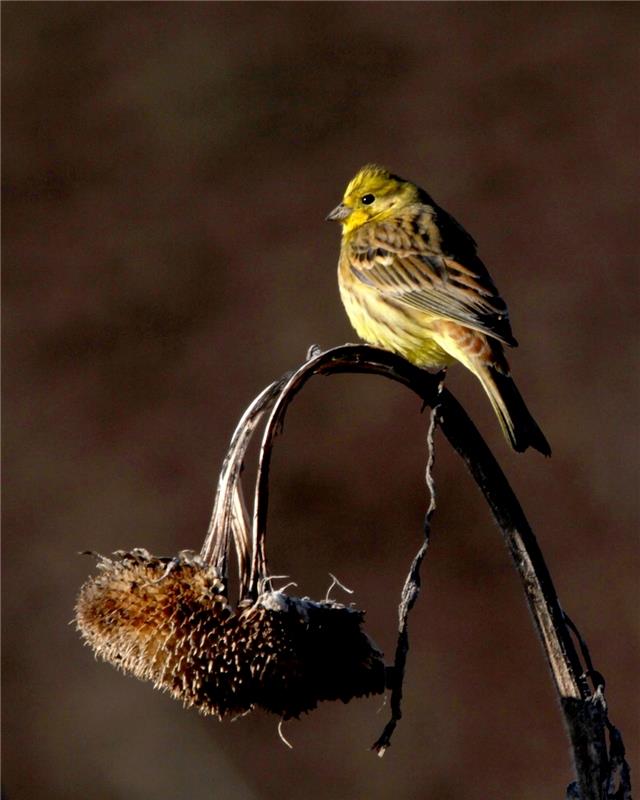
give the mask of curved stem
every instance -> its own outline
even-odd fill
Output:
[[[308,361],[292,374],[278,397],[265,428],[261,446],[254,505],[253,530],[254,556],[249,591],[256,592],[258,578],[266,575],[266,560],[264,548],[269,497],[268,482],[274,439],[283,426],[286,412],[293,399],[314,374],[328,375],[342,372],[384,375],[404,385],[416,394],[430,407],[439,404],[439,422],[444,435],[463,459],[485,497],[510,549],[546,652],[560,697],[585,698],[589,696],[588,686],[577,678],[582,672],[579,658],[566,625],[549,572],[533,532],[515,495],[498,463],[465,411],[446,388],[439,394],[440,377],[414,366],[399,356],[365,345],[345,345],[321,353]]]
[[[264,430],[261,446],[255,492],[252,530],[253,554],[251,577],[249,584],[249,596],[254,599],[260,589],[260,582],[268,575],[264,545],[269,501],[269,476],[274,439],[282,429],[288,407],[310,378],[317,374],[326,375],[343,372],[352,373],[368,373],[384,375],[402,383],[417,392],[428,405],[432,406],[436,401],[440,384],[438,377],[414,367],[403,359],[388,352],[361,345],[345,345],[321,353],[311,358],[292,374],[283,388],[274,406]]]
[[[268,576],[265,552],[265,542],[268,507],[268,482],[274,439],[282,428],[288,406],[312,376],[340,373],[366,373],[382,375],[406,386],[432,408],[437,405],[438,422],[445,436],[464,461],[485,498],[509,548],[550,667],[572,743],[582,800],[602,800],[603,778],[608,769],[603,723],[595,727],[589,723],[593,713],[593,699],[586,675],[559,602],[551,577],[534,534],[515,495],[498,463],[465,411],[447,390],[438,392],[441,377],[414,366],[399,356],[365,345],[344,345],[315,355],[291,375],[277,399],[265,428],[261,446],[255,493],[252,531],[253,554],[248,596],[254,600]]]

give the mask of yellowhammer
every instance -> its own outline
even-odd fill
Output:
[[[475,241],[453,217],[435,203],[424,190],[378,166],[368,165],[361,169],[349,184],[342,201],[329,215],[327,219],[341,221],[343,232],[338,272],[341,297],[350,320],[357,333],[367,342],[399,354],[419,367],[443,366],[459,361],[477,376],[489,398],[506,437],[517,452],[531,446],[547,456],[551,453],[547,440],[528,410],[512,379],[502,345],[518,346],[511,331],[507,306],[499,294],[486,268],[477,255]]]

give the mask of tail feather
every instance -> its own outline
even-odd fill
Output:
[[[542,431],[530,413],[520,393],[511,377],[493,367],[484,365],[474,370],[491,402],[505,436],[517,452],[523,452],[530,446],[547,456],[551,456],[551,449]]]

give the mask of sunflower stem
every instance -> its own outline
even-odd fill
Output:
[[[322,352],[312,349],[303,365],[293,373],[280,391],[264,430],[256,482],[252,531],[253,555],[247,595],[255,599],[267,572],[265,545],[269,495],[268,484],[274,440],[282,430],[288,406],[312,376],[342,373],[369,373],[381,375],[404,385],[420,397],[432,410],[431,436],[436,419],[449,442],[462,458],[485,498],[508,546],[551,671],[569,733],[578,781],[569,787],[569,796],[583,800],[605,800],[630,797],[629,776],[621,736],[608,720],[602,684],[593,687],[595,672],[590,663],[584,666],[561,607],[548,569],[534,534],[514,493],[498,463],[467,414],[450,392],[441,388],[441,377],[414,366],[399,356],[365,345],[345,345]],[[402,675],[391,669],[394,704],[390,726],[374,747],[383,752],[399,717]],[[403,667],[407,644],[400,641],[406,632],[406,615],[415,601],[415,595],[403,608],[404,594],[400,607],[399,662]],[[414,580],[428,544],[430,512],[425,527],[425,540],[411,567],[407,584]],[[430,452],[427,476],[431,477],[432,443],[430,439]],[[431,494],[430,513],[435,505]],[[604,733],[609,733],[609,749]]]

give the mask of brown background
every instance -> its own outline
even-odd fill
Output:
[[[474,235],[510,308],[520,347],[511,358],[518,383],[554,447],[554,458],[510,454],[477,383],[453,369],[449,383],[473,415],[510,476],[538,535],[564,605],[580,626],[606,679],[611,712],[637,765],[638,439],[637,321],[638,5],[628,4],[126,4],[4,3],[3,7],[5,472],[4,513],[4,786],[7,798],[252,799],[290,798],[558,798],[571,777],[568,747],[551,684],[512,566],[487,509],[455,455],[440,439],[437,468],[439,504],[422,594],[414,615],[404,717],[388,755],[380,761],[367,750],[387,717],[379,699],[326,706],[284,729],[294,751],[278,741],[275,718],[254,714],[233,724],[206,719],[92,658],[69,623],[77,590],[93,566],[76,552],[142,546],[162,555],[201,545],[225,444],[243,408],[265,383],[300,362],[309,344],[353,341],[335,286],[339,230],[323,221],[357,167],[373,159],[425,185]],[[355,591],[372,635],[391,655],[399,588],[418,541],[426,499],[423,482],[425,421],[413,396],[379,378],[337,377],[312,384],[295,404],[275,455],[269,548],[272,571],[293,576],[302,594],[324,596],[330,570]]]

